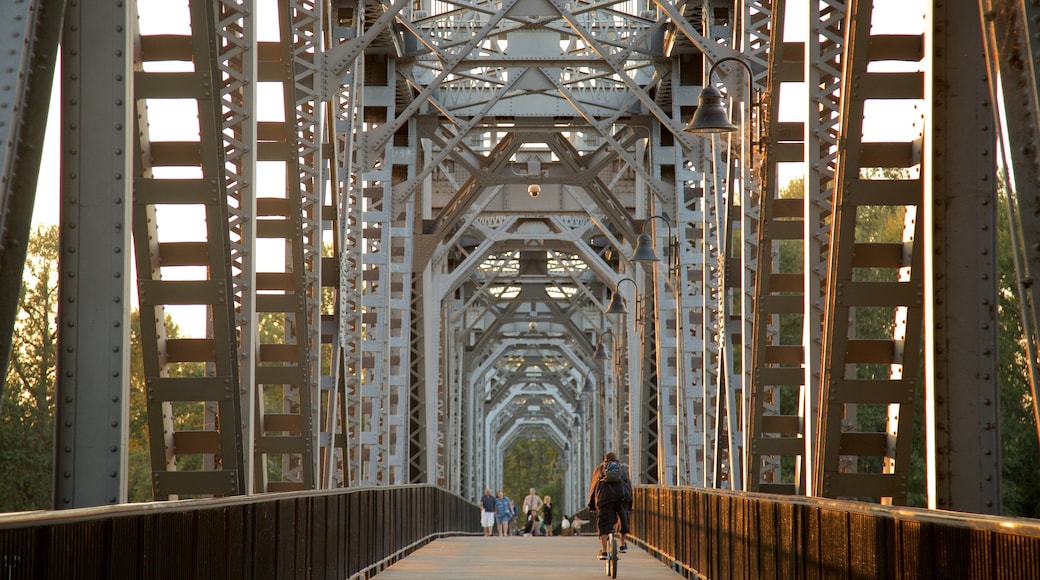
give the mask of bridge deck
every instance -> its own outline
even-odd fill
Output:
[[[600,547],[597,538],[591,535],[578,537],[455,537],[438,539],[375,575],[380,580],[405,579],[409,580],[462,579],[562,579],[573,580],[605,578],[605,563],[595,558]],[[647,580],[681,578],[679,574],[632,543],[619,562],[619,578],[636,578]]]

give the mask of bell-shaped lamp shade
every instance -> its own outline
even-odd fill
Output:
[[[710,85],[703,88],[700,94],[698,106],[689,124],[685,127],[684,131],[696,133],[723,133],[735,131],[739,128],[731,123],[725,108],[725,101],[721,93],[716,87]]]
[[[650,234],[646,233],[641,233],[638,237],[636,247],[630,261],[639,262],[656,262],[660,261],[653,248],[653,243]]]
[[[607,308],[604,312],[606,314],[627,314],[628,312],[624,297],[619,292],[615,291],[611,298]]]
[[[594,360],[608,360],[610,357],[609,353],[601,342],[596,345],[593,355]]]

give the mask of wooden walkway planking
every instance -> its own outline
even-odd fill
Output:
[[[476,536],[441,538],[434,541],[375,575],[376,580],[400,580],[477,579],[600,580],[605,578],[605,562],[596,559],[599,548],[598,538],[592,535],[576,537],[492,537]],[[648,580],[674,580],[683,576],[630,542],[630,550],[620,558],[618,578]]]

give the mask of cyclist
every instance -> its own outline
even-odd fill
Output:
[[[632,505],[632,486],[627,467],[621,464],[614,452],[608,452],[601,463],[594,470],[589,491],[588,508],[597,513],[597,525],[601,547],[598,559],[607,560],[607,542],[609,534],[614,531],[616,523],[620,524],[621,541],[620,552],[627,551],[626,537],[630,531],[628,514]]]

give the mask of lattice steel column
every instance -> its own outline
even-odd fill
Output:
[[[724,362],[725,350],[725,290],[720,261],[724,259],[722,243],[725,235],[726,204],[722,196],[728,164],[724,159],[718,136],[710,135],[712,151],[710,177],[704,200],[704,220],[702,224],[702,243],[705,264],[702,283],[705,293],[702,326],[705,335],[703,360],[704,386],[704,402],[702,412],[704,460],[704,480],[702,485],[706,487],[717,487],[721,464],[725,460],[719,456],[727,451],[719,447],[725,440],[725,398],[724,390],[728,379]]]
[[[328,339],[331,343],[329,377],[322,383],[325,418],[322,439],[322,483],[329,487],[346,487],[357,483],[354,459],[360,454],[350,452],[360,407],[355,405],[361,368],[361,309],[360,305],[362,232],[360,184],[354,177],[354,155],[360,135],[358,120],[361,114],[360,82],[363,60],[356,55],[342,64],[340,72],[335,76],[326,62],[323,72],[327,84],[336,87],[327,104],[326,132],[329,136],[331,187],[329,225],[333,256],[324,260],[328,268],[323,274],[323,284],[335,286],[333,314],[322,317],[334,323],[333,335]],[[329,37],[327,55],[355,41],[361,36],[363,27],[358,2],[338,0],[332,3],[325,19],[325,28]]]
[[[255,371],[259,332],[255,301],[256,275],[256,136],[256,69],[257,65],[255,0],[222,0],[218,6],[216,34],[220,40],[221,97],[223,110],[223,137],[226,160],[225,179],[228,197],[230,256],[234,286],[235,322],[238,332],[239,391],[241,398],[243,449],[243,473],[249,475],[255,472],[254,441],[256,413]],[[256,491],[257,477],[248,475],[243,482],[246,494]]]
[[[271,475],[270,463],[275,456],[281,456],[281,479],[266,482],[266,491],[291,491],[317,487],[318,379],[320,303],[320,192],[321,144],[320,105],[317,96],[317,55],[321,51],[320,6],[292,0],[278,0],[279,40],[261,55],[262,81],[281,83],[283,121],[260,122],[259,130],[264,141],[259,148],[259,161],[275,163],[285,168],[285,191],[272,196],[265,195],[257,200],[257,237],[274,240],[286,250],[283,270],[257,272],[257,312],[268,313],[285,323],[280,341],[261,344],[256,371],[259,431],[256,442],[259,476]],[[270,390],[279,408],[267,408],[265,393]]]
[[[776,493],[793,493],[804,488],[804,481],[782,481],[781,464],[784,457],[800,459],[804,456],[805,442],[802,423],[796,407],[781,408],[781,399],[797,401],[802,398],[803,378],[807,368],[816,366],[804,360],[805,346],[798,344],[780,342],[779,327],[783,318],[803,315],[803,277],[801,273],[784,270],[779,257],[785,245],[804,241],[802,199],[781,197],[779,164],[803,161],[801,123],[780,123],[782,83],[802,81],[803,47],[784,42],[783,33],[786,16],[786,2],[776,2],[774,7],[768,80],[766,84],[766,101],[762,106],[764,132],[760,158],[761,194],[758,240],[757,284],[753,348],[754,386],[750,396],[746,490]]]
[[[245,490],[238,371],[231,265],[231,246],[222,131],[219,56],[215,27],[216,12],[211,3],[200,0],[189,3],[191,36],[161,35],[139,37],[135,52],[134,101],[136,109],[133,226],[141,317],[141,337],[148,404],[153,490],[155,498],[171,498],[183,495],[231,495]],[[208,336],[176,339],[167,338],[166,306],[195,305],[206,309]],[[183,211],[196,211],[206,227],[201,240],[183,240],[178,227],[161,228],[156,219],[162,206],[177,206]],[[154,141],[148,127],[150,107],[160,108],[166,121],[199,126],[198,141]],[[204,429],[184,423],[189,413],[198,413],[207,408],[215,408],[220,420]],[[172,280],[168,267],[193,266],[203,277],[195,280]],[[177,120],[166,106],[189,99],[196,108]],[[191,70],[184,72],[159,72],[170,67],[152,67],[156,61],[174,61]],[[188,470],[193,455],[202,457],[202,470]],[[111,97],[106,91],[102,107],[108,111]]]
[[[843,73],[840,140],[824,330],[819,453],[816,467],[817,493],[826,497],[868,497],[895,504],[906,504],[916,383],[920,371],[923,327],[925,228],[924,182],[917,173],[923,162],[916,141],[863,142],[865,102],[875,99],[922,99],[924,86],[922,72],[881,72],[867,68],[872,60],[922,61],[921,37],[871,35],[872,3],[853,0],[849,5]],[[904,221],[903,235],[869,239],[856,232],[861,221],[872,217]],[[890,324],[889,336],[866,336],[857,319],[871,316],[885,318]],[[903,175],[871,179],[865,168],[903,169]]]
[[[845,38],[846,0],[826,0],[819,3],[811,3],[808,10],[809,34],[805,46],[805,78],[809,92],[810,104],[804,132],[806,171],[804,184],[803,283],[804,300],[803,315],[803,357],[805,369],[800,407],[802,432],[805,439],[803,454],[804,462],[798,480],[802,494],[813,494],[816,487],[814,479],[817,443],[823,350],[822,340],[825,300],[824,293],[830,249],[832,208],[837,167],[843,61]]]

